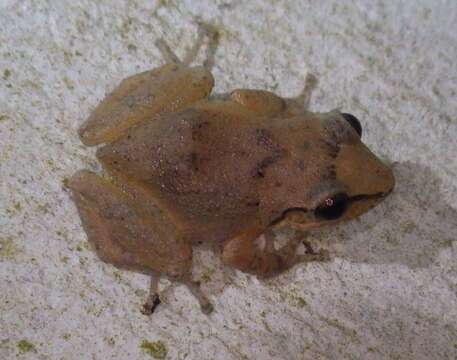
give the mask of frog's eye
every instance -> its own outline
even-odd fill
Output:
[[[348,207],[349,200],[348,196],[344,193],[340,193],[328,197],[315,209],[314,213],[317,218],[327,220],[335,220],[341,217],[345,212]]]
[[[360,138],[362,135],[362,127],[359,120],[354,116],[352,114],[346,113],[341,113],[342,117],[351,125],[358,134]]]

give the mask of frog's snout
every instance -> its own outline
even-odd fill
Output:
[[[381,160],[377,159],[377,162],[369,172],[372,173],[367,177],[371,177],[374,185],[373,194],[379,194],[383,198],[389,195],[393,190],[395,186],[395,179],[394,174],[391,168],[382,162]]]
[[[391,168],[385,164],[375,155],[361,142],[354,144],[341,146],[337,161],[337,180],[344,184],[350,199],[350,206],[345,215],[345,219],[351,219],[364,213],[381,202],[386,197],[391,193],[395,185],[395,179]]]
[[[390,194],[393,190],[395,186],[395,178],[392,169],[391,169],[386,166],[387,169],[385,177],[386,177],[385,182],[386,185],[383,194],[384,197]]]
[[[351,196],[360,195],[380,195],[390,193],[394,187],[395,181],[392,170],[375,155],[361,142],[354,144],[341,146],[336,163],[337,168],[338,180],[342,182],[348,189]]]

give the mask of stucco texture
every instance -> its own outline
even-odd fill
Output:
[[[318,1],[232,1],[224,0],[178,1],[0,0],[0,359],[457,359],[457,61],[457,7],[453,1],[342,1],[338,0]],[[202,314],[194,297],[181,285],[164,291],[163,302],[150,319],[138,311],[149,287],[146,276],[122,271],[101,262],[90,248],[75,207],[61,183],[79,169],[100,170],[92,149],[81,145],[76,131],[101,99],[125,77],[163,64],[154,42],[162,37],[181,57],[197,38],[197,18],[215,26],[220,36],[215,55],[216,92],[222,93],[240,87],[269,89],[287,97],[299,93],[306,71],[319,79],[310,102],[311,111],[326,111],[337,108],[356,114],[364,125],[364,141],[394,169],[397,183],[395,191],[384,203],[354,222],[312,232],[309,238],[314,246],[330,250],[331,262],[302,264],[268,282],[226,269],[209,250],[196,249],[194,277],[201,280],[216,309],[210,317]]]

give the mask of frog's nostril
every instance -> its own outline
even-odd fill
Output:
[[[343,118],[350,124],[359,135],[361,138],[362,134],[362,127],[359,120],[353,115],[348,113],[342,113]]]

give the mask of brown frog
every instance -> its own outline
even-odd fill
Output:
[[[308,245],[306,253],[299,255],[296,248],[302,243],[302,237],[297,236],[280,248],[275,247],[272,230],[285,225],[301,230],[339,223],[359,216],[382,201],[394,188],[394,174],[361,141],[362,126],[353,115],[337,112],[315,113],[305,110],[302,97],[286,99],[264,90],[237,89],[227,96],[209,97],[215,80],[205,67],[191,67],[177,58],[163,42],[158,45],[169,61],[167,65],[126,78],[119,86],[100,103],[80,129],[79,134],[83,143],[89,146],[107,144],[97,150],[97,156],[110,176],[100,176],[85,170],[77,172],[68,182],[85,230],[99,257],[117,267],[145,273],[151,276],[150,296],[144,307],[144,313],[152,313],[160,302],[156,286],[161,275],[186,284],[199,301],[203,312],[208,313],[214,308],[191,277],[192,245],[204,242],[220,243],[223,262],[229,266],[264,278],[279,273],[302,261],[328,260],[326,251],[314,252]],[[263,244],[257,240],[263,235]]]

